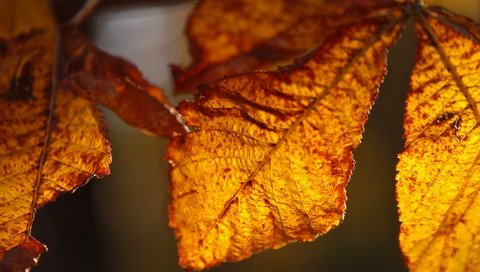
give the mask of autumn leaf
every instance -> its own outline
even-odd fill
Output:
[[[454,13],[443,8],[437,6],[433,6],[428,9],[437,17],[442,18],[442,20],[445,20],[451,24],[459,27],[475,38],[477,41],[480,40],[480,25],[475,22],[471,19]]]
[[[35,248],[35,252],[27,252],[35,258],[46,249],[31,237],[31,230],[36,209],[53,200],[62,192],[72,191],[85,183],[94,175],[101,177],[109,173],[109,164],[111,160],[110,148],[106,136],[106,128],[101,114],[94,104],[87,100],[76,96],[70,91],[59,86],[53,70],[55,59],[55,41],[56,31],[47,30],[12,39],[7,45],[6,54],[2,56],[0,64],[0,147],[0,266],[2,271],[16,271],[30,267],[32,263],[21,259],[11,257],[26,246]]]
[[[166,137],[170,137],[174,133],[183,133],[185,129],[181,118],[163,93],[161,89],[148,83],[136,67],[123,59],[111,55],[98,49],[88,41],[84,35],[74,28],[63,28],[61,34],[60,60],[59,68],[63,86],[70,89],[80,96],[99,103],[110,108],[125,122],[150,134]]]
[[[2,8],[0,12],[0,40],[5,40],[17,35],[30,32],[33,29],[49,29],[55,27],[55,22],[49,6],[42,0],[38,1],[18,0],[20,1],[0,0],[0,5]]]
[[[172,67],[176,82],[176,92],[194,92],[198,84],[211,83],[225,75],[252,71],[256,69],[272,69],[280,62],[288,62],[302,54],[318,46],[328,34],[333,32],[339,27],[360,21],[364,18],[374,16],[378,13],[384,13],[386,9],[399,4],[389,0],[338,1],[318,0],[303,0],[299,1],[277,0],[260,1],[246,0],[232,0],[226,1],[204,0],[197,5],[189,19],[186,32],[190,41],[192,61],[186,70],[174,65]]]
[[[349,1],[333,1],[333,5],[317,2],[318,6],[327,7],[325,14],[318,13],[313,4],[308,11],[290,8],[285,21],[278,20],[288,3],[276,0],[270,15],[264,6],[237,0],[228,4],[202,1],[191,17],[187,32],[192,43],[193,62],[185,71],[177,72],[177,85],[182,89],[221,75],[270,65],[275,61],[287,59],[298,49],[297,53],[321,42],[326,34],[350,22],[344,18],[347,14],[356,20],[384,12],[392,8],[396,2],[415,18],[419,42],[415,69],[412,76],[405,118],[405,149],[400,156],[397,190],[401,226],[400,243],[410,269],[417,271],[476,271],[480,265],[479,257],[472,253],[480,250],[478,235],[480,231],[478,196],[479,152],[478,124],[480,120],[478,105],[478,79],[480,26],[471,20],[438,7],[424,7],[421,1],[388,1],[374,4],[359,0],[355,9],[346,8]],[[225,246],[235,248],[235,254],[212,249],[213,242],[205,241],[216,232],[223,234],[222,224],[228,225],[226,212],[235,208],[238,213],[238,222],[249,213],[243,212],[242,196],[247,197],[256,183],[263,184],[251,177],[261,176],[263,170],[270,171],[265,162],[253,172],[244,171],[245,163],[241,165],[243,176],[225,173],[217,161],[206,167],[202,160],[212,160],[229,150],[222,144],[216,145],[210,159],[201,157],[201,163],[187,157],[202,154],[209,148],[191,135],[171,145],[185,150],[173,163],[191,171],[178,171],[178,177],[172,174],[172,192],[179,190],[178,197],[174,193],[170,220],[179,240],[180,263],[187,266],[204,265],[208,267],[221,261],[242,259],[257,250],[249,240],[255,231],[236,222],[230,233],[236,233],[246,229],[244,237]],[[201,91],[195,103],[184,104],[181,108],[189,123],[202,128],[229,131],[246,125],[233,124],[237,118],[258,121],[259,116],[272,122],[256,122],[268,128],[273,124],[274,117],[254,111],[258,102],[264,111],[271,110],[275,100],[257,91],[264,89],[277,91],[277,84],[255,78],[254,84],[248,75],[223,79],[210,88]],[[176,204],[177,198],[196,198],[200,195],[217,195],[224,187],[235,192],[232,198],[216,200],[227,204],[217,213],[211,211],[219,208],[203,200],[194,200],[211,212],[203,217],[195,216],[195,223],[181,222],[173,212],[190,213],[191,211]],[[188,173],[195,172],[193,163],[218,175],[214,177],[197,178]],[[270,163],[270,152],[260,152],[262,144],[256,143],[248,155],[256,154]],[[235,22],[241,22],[239,26],[218,23],[215,13]],[[238,191],[222,185],[226,179],[230,181],[240,179]],[[179,179],[202,185],[200,189],[191,185],[177,189]],[[205,184],[211,178],[222,188],[212,189]],[[212,113],[212,105],[222,109],[223,122],[217,121],[220,109]],[[235,119],[224,107],[240,109]],[[264,135],[250,135],[251,129],[244,129],[253,140],[263,139]],[[286,171],[288,166],[276,167],[272,173]],[[275,151],[290,159],[289,150],[283,150]],[[180,227],[194,233],[200,229],[203,235],[184,233]],[[223,87],[223,83],[237,80],[233,87]],[[205,132],[207,140],[214,144],[216,138]],[[235,142],[234,147],[241,151],[245,143]],[[255,201],[243,201],[249,205],[258,205],[258,192]],[[283,203],[292,207],[294,202],[285,201],[286,197],[281,197]],[[274,26],[264,31],[261,23]],[[212,214],[219,214],[211,227]],[[358,15],[350,11],[366,8]],[[178,160],[193,161],[186,165]],[[223,166],[230,172],[234,168]],[[287,117],[277,118],[283,122]],[[289,19],[300,15],[300,19]],[[206,16],[213,10],[213,16]],[[260,28],[252,27],[260,23]],[[231,143],[229,139],[221,142]],[[314,28],[319,38],[315,37]],[[189,250],[193,253],[181,252]]]
[[[167,157],[171,162],[171,188],[170,225],[174,228],[182,267],[200,270],[214,266],[226,261],[236,261],[248,258],[251,254],[270,248],[279,248],[290,242],[312,240],[339,224],[345,212],[345,191],[353,166],[352,151],[359,143],[365,122],[385,73],[386,49],[394,43],[404,20],[392,15],[377,17],[343,28],[332,36],[316,51],[293,66],[273,72],[260,72],[228,77],[202,89],[193,102],[184,102],[178,107],[187,124],[197,129],[186,135],[174,137],[167,150]]]
[[[478,193],[480,189],[480,132],[479,128],[480,116],[478,107],[480,74],[480,47],[478,32],[479,27],[470,20],[437,8],[426,10],[420,7],[416,12],[415,20],[418,43],[416,62],[411,78],[410,87],[407,100],[404,126],[405,149],[399,156],[397,181],[397,194],[401,225],[400,234],[400,243],[408,265],[412,271],[478,271],[480,260],[478,253],[480,249],[480,198]]]
[[[153,134],[167,136],[184,130],[181,119],[163,95],[161,90],[145,81],[140,73],[132,64],[103,52],[92,45],[72,26],[56,26],[46,1],[32,0],[8,1],[0,13],[4,24],[0,26],[0,222],[0,271],[22,271],[34,266],[40,254],[47,248],[30,236],[36,209],[56,199],[59,194],[73,191],[94,176],[101,177],[108,174],[111,157],[107,134],[107,129],[97,103],[108,106],[127,122]],[[37,12],[46,12],[41,14],[33,12],[30,8],[38,8]]]
[[[0,271],[20,271],[32,267],[46,247],[30,236],[36,209],[53,200],[61,193],[73,191],[93,177],[108,174],[111,158],[104,121],[96,105],[101,104],[112,109],[126,122],[148,133],[173,138],[166,156],[171,163],[171,188],[170,223],[176,234],[181,266],[187,269],[203,270],[227,261],[239,261],[268,248],[279,248],[293,241],[310,241],[336,227],[344,217],[346,199],[345,191],[353,166],[352,150],[359,144],[364,125],[385,73],[385,54],[400,32],[407,18],[413,15],[418,39],[417,55],[408,95],[404,125],[405,148],[399,156],[397,194],[401,225],[400,244],[409,269],[413,271],[477,271],[480,266],[480,197],[479,95],[480,26],[469,19],[440,8],[424,6],[420,0],[331,0],[201,1],[190,18],[187,32],[192,43],[193,63],[184,70],[174,66],[178,90],[191,91],[200,83],[204,83],[193,102],[183,102],[178,108],[192,129],[188,134],[180,117],[159,88],[147,83],[134,65],[97,49],[76,28],[84,16],[75,16],[67,26],[57,26],[45,0],[0,1],[0,176]],[[269,69],[279,63],[286,63],[318,46],[315,50],[292,65],[273,72],[250,72],[256,69]],[[245,74],[222,77],[239,71]]]

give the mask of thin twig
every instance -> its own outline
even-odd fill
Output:
[[[101,1],[102,0],[87,0],[82,7],[74,16],[68,23],[69,25],[78,26],[88,18]]]

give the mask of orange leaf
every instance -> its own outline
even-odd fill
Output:
[[[48,4],[42,0],[0,0],[0,24],[0,40],[4,39],[5,40],[21,34],[25,34],[33,30],[49,29],[55,27],[55,20],[53,19],[52,12]]]
[[[480,25],[475,22],[469,18],[456,14],[450,11],[444,9],[440,7],[433,6],[429,8],[433,15],[442,20],[462,29],[466,32],[474,37],[477,41],[480,40]]]
[[[290,242],[312,240],[339,224],[345,212],[345,191],[353,166],[352,150],[358,145],[369,110],[373,103],[385,73],[386,49],[393,44],[402,26],[403,20],[393,16],[385,16],[354,24],[342,29],[331,37],[312,54],[293,66],[273,72],[261,72],[228,77],[202,90],[194,102],[185,102],[178,106],[188,125],[197,129],[186,135],[174,137],[167,151],[167,157],[171,162],[171,188],[170,225],[174,228],[182,267],[200,270],[228,261],[242,260],[254,253],[270,248],[279,248]]]
[[[2,256],[2,261],[0,264],[0,271],[4,272],[17,271],[25,271],[27,268],[35,266],[38,261],[39,256],[46,251],[46,247],[34,239],[30,238],[23,243],[11,249]]]
[[[210,83],[223,76],[243,72],[249,72],[255,69],[270,69],[280,62],[285,62],[318,46],[328,34],[341,26],[360,21],[364,18],[377,13],[385,12],[386,8],[397,5],[393,0],[366,0],[360,1],[346,0],[342,1],[312,0],[291,1],[287,0],[272,0],[264,1],[242,0],[219,1],[211,0],[202,0],[190,16],[187,28],[187,33],[190,43],[193,60],[189,67],[184,70],[177,66],[172,66],[174,75],[176,79],[176,87],[179,92],[194,91],[197,85],[204,83]]]
[[[153,134],[168,136],[175,132],[182,132],[184,128],[178,115],[158,88],[148,84],[133,65],[123,60],[109,55],[91,45],[78,31],[70,27],[55,27],[47,1],[33,0],[21,0],[7,2],[0,11],[0,18],[5,24],[0,26],[0,271],[17,271],[27,269],[35,264],[38,257],[47,248],[30,236],[36,208],[55,200],[60,193],[73,191],[94,176],[100,177],[108,174],[111,157],[106,128],[103,118],[96,104],[101,103],[111,108],[127,122]]]
[[[397,193],[401,225],[400,234],[400,243],[408,265],[412,271],[478,271],[480,264],[478,253],[480,249],[480,161],[480,117],[478,105],[480,94],[478,87],[480,83],[480,42],[455,29],[449,21],[453,19],[456,23],[469,21],[465,18],[457,18],[452,14],[444,17],[445,13],[435,9],[431,11],[419,10],[416,19],[418,44],[415,68],[411,77],[410,88],[407,100],[404,124],[405,150],[399,155]]]
[[[99,110],[88,100],[75,96],[70,90],[62,88],[58,85],[54,69],[56,32],[51,30],[36,32],[10,40],[0,60],[0,257],[1,267],[8,271],[10,267],[27,268],[32,265],[32,260],[10,256],[25,255],[36,258],[45,249],[30,236],[31,229],[36,208],[54,200],[60,193],[74,190],[85,183],[94,175],[101,177],[109,173],[109,164],[111,160],[110,148],[106,136],[106,128]]]

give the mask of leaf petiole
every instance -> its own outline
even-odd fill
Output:
[[[87,19],[99,4],[100,4],[101,0],[87,0],[79,11],[75,14],[73,18],[71,18],[67,24],[70,25],[74,26],[78,26],[85,21],[86,17]]]

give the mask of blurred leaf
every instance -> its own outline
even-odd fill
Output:
[[[5,40],[20,34],[25,34],[33,30],[41,30],[53,28],[55,25],[55,20],[53,19],[52,12],[48,4],[43,0],[0,0],[0,24],[0,40]]]
[[[22,271],[35,265],[40,254],[47,248],[30,236],[36,209],[55,200],[60,193],[71,192],[83,185],[93,176],[101,177],[110,173],[109,166],[111,160],[110,148],[107,138],[107,129],[97,103],[108,106],[127,122],[147,132],[167,137],[184,130],[180,117],[170,105],[160,89],[147,83],[135,66],[119,58],[114,57],[96,48],[72,26],[55,27],[47,1],[34,0],[8,1],[0,11],[0,18],[4,24],[0,25],[0,271]]]
[[[172,66],[176,82],[177,92],[193,92],[200,83],[211,83],[225,75],[252,71],[256,69],[271,69],[280,62],[288,61],[318,46],[328,34],[333,32],[340,27],[355,22],[359,22],[363,18],[386,12],[387,8],[398,4],[391,0],[365,0],[359,1],[345,0],[341,1],[317,0],[303,0],[299,1],[277,0],[260,1],[244,0],[217,1],[212,0],[202,0],[196,7],[189,19],[187,29],[187,35],[190,41],[191,50],[193,61],[185,70],[177,66]]]
[[[61,34],[61,38],[59,70],[62,85],[73,91],[78,95],[108,107],[127,123],[138,128],[147,133],[165,137],[169,137],[174,133],[184,133],[184,127],[180,117],[174,108],[165,96],[160,88],[149,84],[135,66],[121,58],[115,57],[97,48],[88,41],[84,35],[74,28],[63,28]]]
[[[251,254],[270,248],[279,248],[290,242],[311,240],[337,226],[343,218],[346,198],[345,191],[353,166],[352,151],[359,143],[365,122],[385,73],[386,51],[394,42],[404,22],[393,15],[377,17],[343,28],[326,40],[320,48],[294,65],[274,72],[261,72],[229,77],[218,81],[213,86],[202,89],[194,102],[185,102],[178,106],[188,125],[197,129],[191,133],[173,138],[168,148],[167,157],[172,163],[171,188],[170,225],[174,228],[182,267],[200,270],[228,261],[236,261],[248,258]]]

